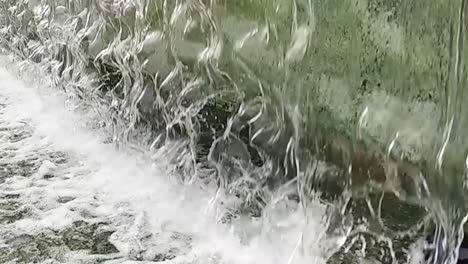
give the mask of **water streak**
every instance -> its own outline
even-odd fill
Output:
[[[81,99],[84,107],[94,109],[100,116],[99,124],[110,133],[117,146],[125,146],[137,141],[155,150],[179,139],[181,155],[172,160],[183,184],[201,181],[216,186],[219,190],[210,203],[210,214],[221,222],[231,222],[242,216],[269,220],[268,208],[281,202],[296,202],[307,219],[311,202],[319,200],[326,206],[328,227],[327,236],[348,237],[334,248],[340,252],[327,254],[331,262],[345,256],[376,258],[385,263],[403,262],[406,257],[405,248],[424,232],[422,226],[434,224],[438,248],[433,253],[433,263],[453,263],[466,219],[466,162],[468,143],[464,136],[468,114],[463,102],[467,82],[465,37],[468,8],[464,0],[437,1],[359,0],[346,1],[298,0],[291,1],[267,0],[174,0],[119,1],[115,0],[46,1],[2,0],[1,44],[21,60],[33,61],[48,71],[55,85],[62,88],[69,96]],[[308,235],[304,230],[294,253],[306,256],[312,251]]]

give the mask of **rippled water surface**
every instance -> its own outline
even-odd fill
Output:
[[[66,248],[64,255],[84,249],[87,256],[102,255],[123,259],[164,261],[156,256],[207,256],[215,262],[247,262],[261,259],[270,263],[347,263],[373,261],[380,263],[416,263],[422,247],[420,239],[428,234],[435,234],[435,248],[431,254],[430,263],[454,263],[467,214],[466,176],[468,147],[465,135],[468,118],[464,101],[467,82],[465,40],[468,9],[465,0],[385,0],[296,0],[292,1],[272,0],[121,0],[30,1],[1,0],[0,39],[10,73],[3,73],[8,92],[1,93],[4,120],[0,130],[2,171],[0,175],[2,189],[30,193],[6,197],[0,220],[5,227],[45,221],[47,212],[57,210],[64,213],[70,204],[82,204],[86,209],[69,210],[80,217],[54,216],[56,220],[72,219],[53,233],[56,241],[43,234],[28,236],[13,232],[0,256],[14,261],[13,249],[24,243],[37,244],[37,257],[58,259],[39,248]],[[62,101],[48,116],[18,108],[26,94],[40,93],[35,100],[46,100],[53,90]],[[81,195],[60,195],[40,205],[33,203],[45,192],[49,193],[55,184],[70,186]],[[129,242],[134,232],[128,222],[161,227],[161,231],[150,228]],[[114,195],[101,217],[90,217],[109,200],[100,192]],[[56,113],[64,109],[81,117],[73,121]],[[156,253],[171,243],[177,244],[170,253]],[[12,73],[29,84],[12,84]],[[215,228],[213,232],[200,232],[200,223]],[[166,218],[176,226],[151,223]],[[13,118],[13,113],[29,112],[24,118]],[[166,238],[159,242],[155,237],[158,232]],[[80,128],[84,134],[66,134]],[[114,216],[120,209],[129,216]],[[96,248],[101,246],[107,251],[99,253]],[[48,118],[56,118],[51,128]],[[35,229],[52,231],[49,226]],[[90,200],[81,203],[77,196]],[[77,237],[79,243],[66,237]]]

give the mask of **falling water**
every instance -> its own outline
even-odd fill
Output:
[[[431,254],[430,263],[455,263],[467,213],[468,142],[463,135],[468,127],[468,108],[463,104],[467,84],[465,31],[468,24],[468,7],[465,0],[326,0],[56,0],[1,0],[1,43],[6,53],[14,55],[18,63],[38,65],[69,98],[79,100],[82,108],[93,109],[97,115],[94,121],[118,147],[130,146],[153,151],[163,150],[176,141],[178,155],[173,155],[169,161],[183,185],[201,184],[214,187],[216,191],[209,203],[207,217],[212,217],[218,222],[247,229],[243,221],[261,223],[262,232],[278,232],[281,219],[293,213],[283,208],[297,207],[306,224],[323,209],[326,227],[320,249],[318,254],[316,234],[312,235],[304,228],[289,262],[293,264],[297,255],[306,258],[320,254],[331,263],[349,263],[358,259],[375,259],[383,263],[405,263],[413,257],[409,252],[418,239],[435,230],[435,249]],[[243,230],[245,243],[254,236]]]

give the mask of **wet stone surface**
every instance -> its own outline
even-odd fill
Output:
[[[92,224],[82,221],[77,221],[72,224],[72,226],[66,229],[59,232],[59,236],[61,237],[64,244],[71,250],[89,250],[93,254],[107,254],[114,253],[118,252],[114,245],[109,242],[109,236],[114,232],[110,231],[99,231],[99,226],[104,225],[103,223]]]

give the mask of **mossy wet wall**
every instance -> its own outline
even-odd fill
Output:
[[[87,66],[91,61],[114,68],[115,75],[111,83],[108,74],[102,91],[127,92],[121,96],[139,96],[145,82],[158,82],[156,78],[146,78],[138,75],[158,75],[159,85],[174,68],[178,79],[160,91],[163,99],[180,93],[182,88],[197,76],[203,82],[186,97],[187,106],[216,92],[229,95],[234,104],[250,102],[246,115],[255,115],[260,103],[254,103],[259,98],[272,102],[266,112],[269,116],[265,120],[278,119],[277,108],[286,107],[286,115],[291,115],[297,105],[300,116],[299,135],[306,145],[314,144],[317,132],[323,127],[339,129],[354,139],[359,117],[367,106],[380,103],[388,106],[393,101],[403,108],[411,108],[411,103],[420,104],[427,102],[429,108],[441,105],[444,100],[444,91],[449,75],[450,30],[456,30],[453,17],[457,12],[457,1],[434,1],[431,6],[422,1],[403,2],[393,1],[295,1],[288,3],[281,1],[221,1],[211,6],[208,2],[196,1],[192,3],[152,1],[143,6],[133,5],[119,7],[105,1],[69,3],[65,1],[50,6],[42,15],[56,23],[66,23],[69,15],[76,19],[73,30],[78,33],[73,36],[58,32],[51,36],[58,39],[56,45],[68,43],[76,36],[79,41],[78,49],[84,58],[66,59],[76,51],[60,52],[56,55],[66,61],[82,59]],[[389,117],[385,121],[371,120],[384,128],[362,127],[370,136],[383,145],[388,144],[398,129],[404,130],[406,124],[400,124],[398,117]],[[11,32],[28,31],[38,36],[37,24],[45,17],[32,19],[34,4],[30,3],[24,11],[14,10],[21,18]],[[412,114],[411,109],[389,114]],[[426,146],[418,146],[417,152],[424,152]],[[145,96],[156,96],[148,91]],[[127,69],[125,63],[134,65]],[[146,102],[155,102],[155,97]]]
[[[248,200],[247,205],[254,207],[263,203],[250,197],[267,196],[267,192],[296,177],[300,199],[307,199],[317,190],[325,190],[324,198],[340,199],[350,189],[357,192],[376,183],[379,187],[368,192],[396,191],[402,199],[420,195],[414,182],[421,174],[431,182],[431,191],[442,197],[449,186],[460,185],[466,144],[463,134],[467,122],[462,100],[466,79],[464,56],[464,1],[393,1],[365,0],[341,1],[336,0],[298,1],[141,1],[125,2],[97,1],[59,1],[52,3],[2,1],[7,26],[2,32],[4,44],[24,57],[50,64],[50,71],[64,89],[96,104],[97,108],[107,112],[105,124],[113,129],[115,141],[124,144],[132,134],[144,127],[150,127],[154,138],[162,133],[168,137],[190,137],[194,160],[217,168],[215,180],[219,186]],[[328,162],[329,169],[319,173],[312,164],[318,160]],[[449,142],[442,155],[443,165],[437,170],[434,165],[445,142]],[[453,118],[453,130],[448,138],[443,136]],[[460,203],[464,199],[461,190],[454,193]],[[446,174],[455,175],[447,178],[437,177]]]

